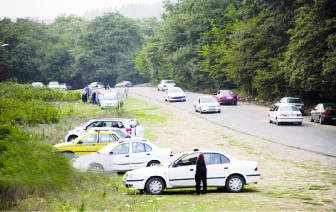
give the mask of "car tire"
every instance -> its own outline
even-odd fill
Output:
[[[72,136],[69,136],[67,142],[69,142],[77,138],[79,136],[74,135],[70,135]]]
[[[269,123],[273,123],[274,122],[270,119],[269,118]]]
[[[233,175],[229,177],[226,182],[226,188],[227,188],[229,192],[236,193],[241,192],[243,190],[244,186],[244,181],[242,177],[238,175]]]
[[[196,106],[194,106],[195,112],[198,112],[198,109],[197,111]]]
[[[309,121],[314,122],[314,120],[311,114],[310,119],[311,120]]]
[[[157,177],[153,178],[152,178],[147,181],[145,186],[146,190],[147,193],[151,195],[159,195],[163,193],[164,189],[164,182],[159,178],[155,178]]]
[[[105,171],[104,170],[103,166],[100,164],[91,164],[88,170],[88,171],[92,173],[97,173]]]
[[[147,167],[156,166],[160,164],[160,162],[158,161],[150,161],[149,163],[148,161]]]
[[[302,122],[298,122],[298,125],[301,126],[302,126]]]
[[[219,110],[218,113],[221,113],[221,110]]]
[[[235,102],[234,105],[237,105],[237,102]]]

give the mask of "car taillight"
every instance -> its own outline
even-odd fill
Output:
[[[326,109],[324,112],[324,115],[328,115],[328,113]]]
[[[281,114],[280,117],[287,117],[287,115],[285,114]]]
[[[303,110],[304,106],[304,105],[302,105],[301,107]]]
[[[257,166],[254,170],[254,171],[258,171],[258,167]]]
[[[163,85],[163,87],[166,87],[166,85]]]
[[[302,114],[297,114],[297,117],[302,117]]]
[[[171,150],[170,157],[173,157],[173,152]]]
[[[126,128],[126,132],[130,135],[132,135],[132,128]]]

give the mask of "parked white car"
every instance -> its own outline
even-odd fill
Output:
[[[115,92],[111,91],[112,92],[106,92],[110,90],[105,90],[107,91],[103,91],[103,93],[99,95],[99,101],[100,107],[101,109],[112,108],[120,108],[122,105],[123,107],[123,97],[120,92],[116,91]]]
[[[48,87],[51,89],[60,89],[60,86],[58,82],[56,81],[51,81],[50,83],[49,81]]]
[[[173,156],[172,151],[168,149],[164,148],[160,148],[150,142],[146,139],[140,138],[130,138],[128,139],[123,139],[117,142],[109,144],[97,152],[76,158],[73,162],[73,167],[82,171],[125,171],[145,167],[155,166],[167,160]]]
[[[171,102],[172,101],[186,101],[186,97],[184,92],[181,88],[177,87],[170,87],[172,88],[168,88],[164,93],[164,97],[165,101]]]
[[[216,112],[220,113],[221,111],[220,105],[216,98],[212,96],[208,95],[204,96],[199,96],[195,102],[194,105],[195,112],[198,112],[202,113],[207,112]]]
[[[69,142],[70,141],[87,132],[90,128],[109,127],[117,128],[132,136],[140,137],[144,137],[144,129],[141,125],[136,119],[118,118],[106,118],[104,119],[95,119],[91,120],[86,123],[67,132],[66,136],[65,137],[65,141]]]
[[[159,84],[158,85],[158,91],[164,91],[169,88],[171,87],[175,87],[176,85],[173,80],[161,80]]]
[[[42,87],[45,85],[41,82],[33,82],[32,85],[34,87]]]
[[[127,188],[140,190],[140,192],[145,191],[149,194],[157,195],[162,193],[165,189],[180,188],[195,187],[195,183],[196,161],[200,153],[201,152],[183,152],[166,161],[161,165],[153,167],[148,167],[126,172],[123,177],[123,183]],[[216,151],[201,151],[204,156],[207,168],[207,187],[213,187],[222,188],[226,187],[231,192],[239,192],[243,190],[244,185],[258,182],[260,178],[260,174],[258,170],[257,162],[235,159],[235,158]]]
[[[283,97],[279,102],[278,104],[285,104],[297,107],[299,111],[303,114],[304,114],[304,110],[305,110],[304,104],[301,100],[300,98],[294,97]]]
[[[289,105],[286,103],[278,103],[274,108],[270,109],[269,116],[269,122],[271,123],[275,122],[278,126],[281,123],[286,123],[284,122],[291,123],[297,123],[298,125],[302,125],[303,118],[301,113],[297,107]]]

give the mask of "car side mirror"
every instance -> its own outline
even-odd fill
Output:
[[[109,154],[109,155],[113,155],[114,153],[112,150]]]

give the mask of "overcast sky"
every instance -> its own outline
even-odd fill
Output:
[[[23,17],[38,17],[42,19],[47,19],[54,18],[60,15],[64,14],[68,15],[73,14],[80,16],[83,16],[86,11],[107,8],[113,8],[122,6],[124,4],[134,3],[145,4],[151,4],[160,2],[163,0],[0,0],[0,19],[5,17],[13,19]]]

